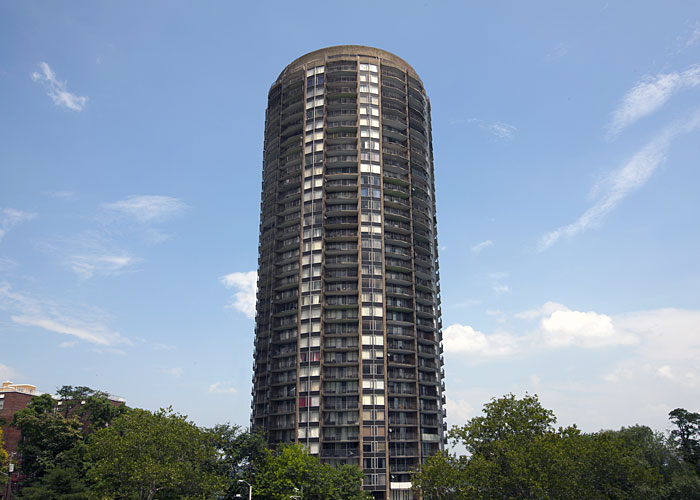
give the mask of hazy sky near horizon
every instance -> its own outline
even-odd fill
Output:
[[[700,3],[693,1],[480,2],[402,1],[301,4],[286,2],[0,2],[0,379],[31,383],[47,393],[64,384],[91,386],[126,398],[129,405],[153,409],[170,405],[202,425],[228,422],[247,426],[249,420],[264,113],[269,86],[289,61],[318,48],[342,44],[372,45],[393,52],[409,62],[422,77],[432,108],[449,424],[462,424],[492,398],[508,393],[536,393],[563,425],[575,423],[588,432],[638,423],[666,430],[668,412],[677,407],[699,411],[700,364]]]

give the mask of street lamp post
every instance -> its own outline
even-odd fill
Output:
[[[240,483],[244,483],[248,486],[248,490],[249,490],[248,500],[252,500],[252,485],[248,482],[244,480],[240,479],[237,481]]]

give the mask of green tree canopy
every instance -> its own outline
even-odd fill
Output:
[[[671,438],[675,443],[680,452],[682,457],[687,463],[692,465],[700,475],[700,413],[691,412],[681,408],[677,408],[669,413],[669,418],[676,428],[671,431]]]
[[[576,427],[554,429],[556,418],[553,412],[542,407],[537,397],[528,395],[521,399],[509,394],[502,398],[493,400],[484,406],[483,415],[470,420],[463,426],[453,428],[448,435],[453,443],[462,445],[468,450],[468,456],[459,456],[448,452],[432,457],[414,477],[414,488],[423,492],[425,497],[455,500],[478,499],[554,499],[569,500],[626,499],[649,498],[648,493],[654,490],[660,481],[659,475],[644,459],[640,451],[627,445],[623,438],[613,433],[582,434]]]
[[[132,500],[168,500],[177,498],[198,499],[216,498],[223,490],[225,481],[214,469],[217,453],[211,434],[169,409],[152,413],[146,410],[130,409],[114,420],[110,426],[95,432],[88,438],[87,459],[92,463],[87,477],[92,481],[91,497],[97,499],[116,498]]]
[[[359,468],[345,465],[337,468],[320,462],[318,458],[309,454],[300,444],[289,444],[280,447],[275,451],[266,450],[262,460],[255,466],[255,480],[253,484],[253,497],[267,500],[287,500],[294,495],[301,500],[366,500],[370,498],[362,489],[362,474]]]

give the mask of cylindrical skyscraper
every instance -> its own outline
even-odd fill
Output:
[[[434,178],[429,101],[417,73],[401,58],[382,50],[361,46],[336,46],[309,53],[288,65],[270,88],[266,114],[259,251],[252,414],[252,427],[265,428],[270,444],[298,441],[328,464],[358,464],[365,472],[364,488],[379,498],[410,499],[410,477],[424,459],[443,448],[445,405]]]

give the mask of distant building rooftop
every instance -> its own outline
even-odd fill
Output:
[[[29,384],[15,384],[10,381],[4,381],[0,387],[0,393],[13,392],[18,392],[28,394],[33,396],[42,394],[36,390],[36,386]]]

